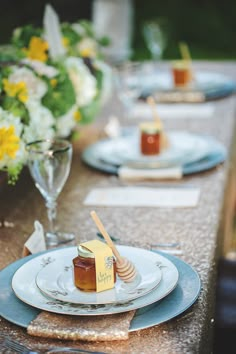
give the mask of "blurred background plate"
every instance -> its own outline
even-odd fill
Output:
[[[212,168],[225,161],[227,155],[226,148],[219,142],[215,139],[206,135],[204,139],[207,139],[209,144],[209,149],[207,154],[198,160],[194,161],[190,163],[183,163],[182,168],[183,175],[188,175],[203,172],[208,170]],[[83,152],[81,157],[83,162],[89,166],[97,170],[111,174],[118,175],[118,170],[120,166],[115,163],[107,162],[101,158],[101,155],[99,149],[101,142],[98,142],[87,147]]]
[[[129,135],[127,135],[112,139],[105,139],[94,144],[91,148],[95,149],[97,154],[101,160],[113,165],[120,166],[126,164],[138,165],[141,164],[147,168],[158,167],[160,168],[186,164],[187,163],[192,163],[201,159],[208,155],[212,148],[212,143],[209,143],[208,139],[204,136],[199,135],[182,131],[174,131],[166,132],[168,146],[162,150],[160,154],[150,156],[144,155],[140,152],[140,139],[138,130],[134,128]]]
[[[141,99],[145,99],[151,95],[159,102],[202,102],[213,99],[221,98],[236,92],[236,82],[225,75],[214,72],[194,71],[194,77],[195,79],[192,84],[183,88],[178,88],[174,87],[171,72],[164,72],[158,71],[146,76],[142,80],[142,93],[140,96]]]

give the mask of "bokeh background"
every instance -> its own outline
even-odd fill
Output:
[[[142,33],[142,26],[144,21],[156,17],[163,17],[167,19],[169,24],[169,38],[168,45],[164,53],[164,59],[172,59],[178,57],[178,42],[182,40],[188,43],[192,55],[194,59],[211,59],[215,60],[219,59],[232,60],[236,59],[236,0],[137,0],[133,0],[134,13],[133,30],[133,50],[132,59],[150,59],[150,54],[145,44]],[[30,23],[41,26],[44,9],[46,3],[50,3],[55,9],[59,15],[61,21],[75,21],[82,18],[91,19],[92,5],[94,0],[52,0],[48,1],[44,0],[37,1],[27,0],[0,0],[1,8],[0,35],[0,45],[9,42],[13,29],[19,26]],[[120,1],[118,0],[106,0],[109,1]]]

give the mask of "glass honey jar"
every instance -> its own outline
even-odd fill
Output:
[[[88,249],[80,245],[79,245],[77,249],[78,249],[78,256],[73,259],[74,271],[74,283],[76,287],[83,291],[91,292],[97,290],[96,281],[96,274],[95,257],[93,253]],[[116,263],[114,257],[112,257],[114,277],[114,284],[116,281]]]
[[[144,155],[152,155],[159,154],[161,150],[161,130],[157,123],[155,122],[148,122],[140,124],[140,145],[141,153]]]
[[[190,65],[188,61],[181,60],[179,61],[175,61],[172,66],[172,71],[174,86],[179,87],[184,87],[188,85],[191,82],[192,78],[192,74]]]

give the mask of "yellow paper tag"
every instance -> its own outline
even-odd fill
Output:
[[[93,253],[95,257],[96,277],[96,291],[99,292],[110,289],[114,287],[114,283],[113,260],[113,255],[112,251],[108,245],[98,240],[93,240],[80,244],[84,247],[88,249]]]

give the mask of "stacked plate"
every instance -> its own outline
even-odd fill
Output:
[[[161,72],[157,73],[153,72],[144,76],[142,79],[142,93],[141,97],[144,99],[149,96],[152,95],[157,102],[204,102],[209,100],[221,98],[236,92],[236,82],[225,75],[220,73],[203,71],[194,71],[194,79],[192,83],[184,88],[180,87],[180,88],[174,86],[171,70],[168,72]]]
[[[109,139],[105,139],[91,145],[83,151],[82,160],[90,166],[99,170],[113,174],[117,174],[120,167],[125,165],[133,168],[158,169],[172,167],[180,167],[183,175],[187,175],[207,170],[223,162],[226,157],[226,149],[222,144],[212,137],[183,131],[172,131],[166,132],[168,143],[168,147],[159,154],[152,156],[147,156],[140,153],[139,133],[137,128],[131,127],[123,131],[123,135],[117,138]]]
[[[26,328],[30,321],[36,317],[40,309],[55,313],[68,315],[93,316],[114,314],[133,310],[137,310],[129,331],[134,331],[161,323],[170,319],[181,313],[194,303],[200,292],[200,280],[196,271],[186,263],[175,257],[154,252],[139,248],[124,246],[117,246],[119,253],[134,263],[139,275],[133,283],[127,284],[118,279],[113,289],[99,293],[93,292],[89,293],[81,291],[74,286],[72,260],[77,254],[77,247],[71,247],[49,251],[17,261],[0,272],[0,280],[1,288],[7,289],[0,305],[0,315],[10,321]]]

